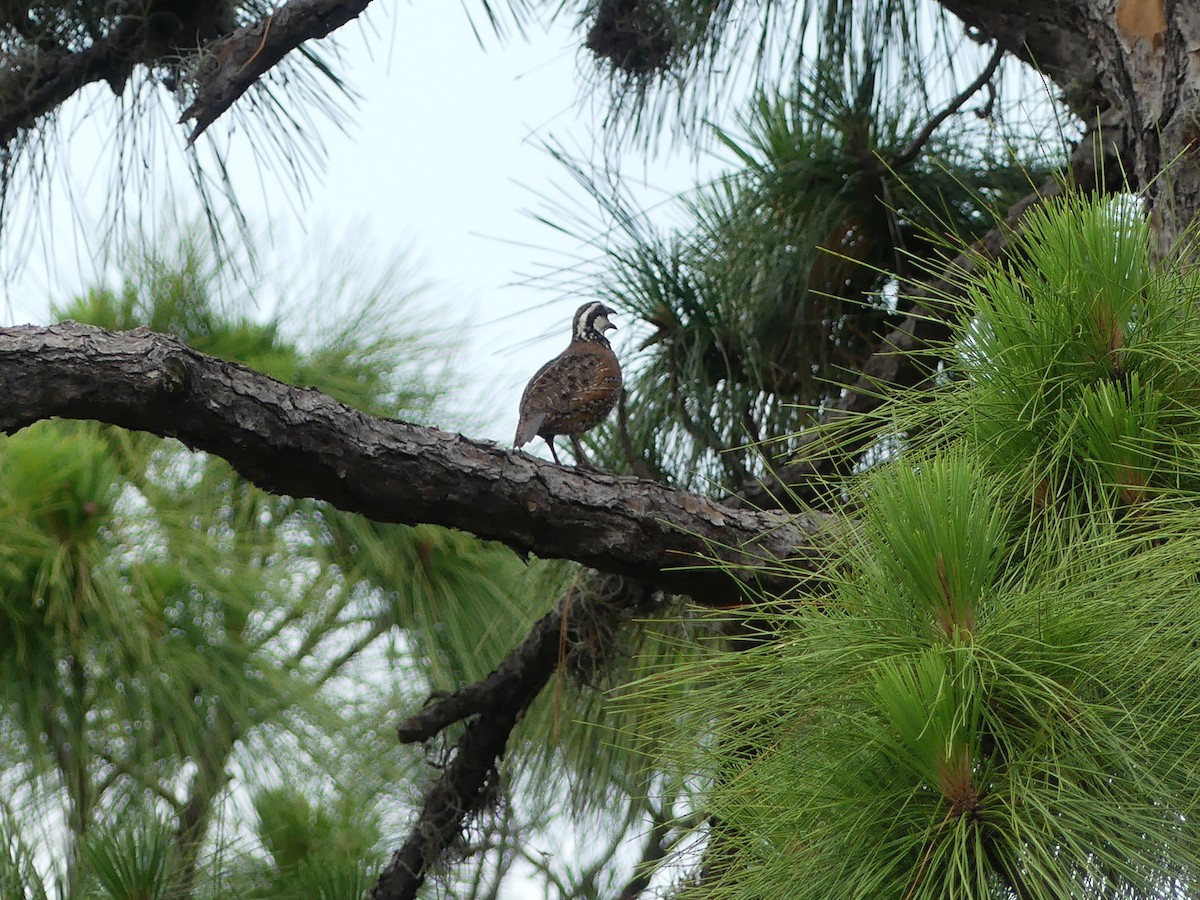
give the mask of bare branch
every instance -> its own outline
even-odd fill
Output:
[[[403,723],[399,729],[402,740],[411,741],[430,736],[455,719],[477,711],[478,717],[468,724],[440,778],[427,794],[421,810],[404,845],[395,853],[369,895],[370,900],[411,900],[424,881],[429,867],[459,835],[467,818],[482,808],[494,779],[497,760],[502,756],[513,727],[550,678],[559,663],[559,640],[565,623],[568,644],[577,638],[577,624],[599,615],[618,620],[648,602],[652,592],[645,586],[624,578],[616,596],[598,594],[572,604],[569,600],[537,622],[520,648],[512,654],[475,690],[462,692]]]
[[[258,22],[243,27],[207,46],[204,52],[216,60],[216,66],[197,86],[191,103],[181,116],[180,123],[193,119],[196,123],[187,141],[191,144],[262,76],[305,41],[322,38],[356,18],[366,9],[372,0],[291,0]]]
[[[913,161],[938,128],[952,115],[960,109],[984,84],[989,83],[1007,51],[998,43],[991,58],[981,74],[957,96],[941,111],[933,117],[907,147],[890,161],[889,168],[894,171],[904,167]]]
[[[650,598],[645,588],[629,579],[610,578],[611,582],[596,590],[589,590],[583,599],[572,592],[553,610],[533,625],[521,645],[514,650],[485,678],[444,697],[433,697],[429,705],[400,724],[396,730],[401,743],[413,743],[430,739],[452,723],[483,712],[526,690],[525,685],[537,681],[543,683],[564,660],[559,657],[570,651],[582,629],[594,634],[597,619],[613,627],[642,606]]]
[[[994,41],[1001,48],[1045,75],[1063,90],[1062,99],[1086,122],[1094,122],[1097,109],[1107,105],[1102,100],[1103,67],[1092,38],[1084,24],[1088,4],[1079,0],[1056,0],[1032,5],[991,0],[936,0],[942,7],[962,20],[972,34],[982,42]]]
[[[242,475],[268,491],[323,500],[381,522],[426,523],[458,528],[542,557],[570,559],[606,571],[634,577],[673,593],[689,594],[700,602],[727,604],[743,601],[747,591],[766,590],[779,597],[796,591],[817,560],[814,539],[826,524],[826,517],[733,509],[700,496],[630,477],[563,467],[456,434],[366,415],[311,389],[298,388],[192,350],[178,340],[141,329],[120,334],[71,322],[49,327],[24,326],[0,329],[0,429],[9,432],[53,416],[100,421],[181,440],[185,445],[226,458]]]

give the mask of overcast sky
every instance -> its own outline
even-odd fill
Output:
[[[292,184],[264,176],[246,133],[228,133],[229,121],[219,121],[208,139],[226,142],[235,182],[253,227],[271,229],[277,237],[266,251],[268,267],[287,266],[313,242],[332,245],[359,225],[363,256],[383,258],[406,249],[418,276],[430,285],[425,302],[449,324],[468,322],[461,360],[469,381],[460,405],[486,419],[473,436],[511,442],[520,390],[537,366],[566,346],[570,317],[581,298],[514,283],[565,262],[581,249],[529,215],[547,209],[539,196],[571,188],[568,176],[542,147],[548,140],[597,158],[603,99],[586,95],[581,70],[591,62],[579,49],[580,35],[566,24],[501,41],[485,29],[479,1],[439,2],[372,5],[363,19],[337,32],[343,60],[339,70],[361,98],[344,133],[317,114],[314,119],[326,150],[325,171],[307,178],[308,198],[297,198]],[[65,146],[56,156],[56,177],[36,203],[24,195],[3,248],[8,319],[15,322],[47,320],[49,299],[60,299],[95,279],[102,223],[111,218],[113,154],[110,130],[117,102],[106,85],[96,85],[64,109],[60,130]],[[127,192],[125,202],[199,207],[181,164],[186,129],[171,123],[168,104],[149,134],[155,145],[148,183],[154,187]],[[623,178],[653,202],[696,182],[698,167],[711,172],[714,166],[682,148],[646,163],[635,150],[624,154]],[[474,37],[467,9],[481,28],[483,47]]]

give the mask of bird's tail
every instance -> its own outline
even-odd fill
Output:
[[[517,428],[513,443],[514,448],[519,447],[529,442],[538,432],[545,418],[545,412],[521,418]]]

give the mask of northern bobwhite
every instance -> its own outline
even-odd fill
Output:
[[[578,464],[589,465],[578,436],[599,424],[614,407],[623,386],[619,362],[603,332],[617,327],[607,318],[614,311],[602,303],[594,301],[582,305],[574,315],[571,342],[565,351],[541,367],[526,386],[519,404],[519,420],[513,446],[519,448],[538,434],[548,443],[555,462],[559,463],[554,443],[555,435],[567,435],[571,440]]]

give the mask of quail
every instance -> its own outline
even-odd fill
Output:
[[[538,370],[525,388],[519,404],[519,420],[513,446],[519,448],[538,434],[547,442],[555,462],[560,464],[554,444],[555,435],[565,435],[570,438],[578,464],[589,466],[578,436],[599,424],[614,407],[623,386],[619,362],[603,332],[617,327],[607,319],[614,311],[600,302],[592,301],[581,306],[574,315],[571,342],[567,349]]]

